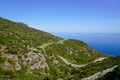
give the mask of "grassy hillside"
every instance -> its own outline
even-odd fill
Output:
[[[87,77],[105,69],[109,68],[115,65],[119,64],[120,57],[111,57],[107,55],[104,55],[98,52],[91,48],[85,43],[81,41],[75,40],[72,39],[68,40],[63,39],[42,31],[31,28],[25,24],[24,23],[16,22],[11,21],[3,18],[0,18],[0,80],[16,79],[17,80],[58,80],[62,79],[69,80],[73,79],[78,80]]]
[[[22,23],[14,22],[6,19],[0,18],[0,44],[2,45],[6,45],[11,47],[13,51],[14,50],[18,50],[19,48],[23,48],[23,49],[27,47],[28,46],[32,47],[31,46],[37,47],[38,45],[42,45],[42,44],[51,42],[55,42],[59,40],[61,40],[61,38],[56,37],[48,33],[38,30],[28,27],[26,24]]]
[[[47,55],[51,56],[54,55],[58,55],[63,57],[69,61],[70,62],[76,64],[83,64],[84,62],[84,64],[92,61],[98,58],[99,57],[103,57],[106,55],[103,55],[89,47],[86,43],[82,42],[83,41],[74,40],[70,39],[72,40],[66,40],[62,43],[64,44],[57,43],[59,44],[54,44],[50,45],[45,48]]]

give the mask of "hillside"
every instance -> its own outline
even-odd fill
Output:
[[[25,24],[20,22],[15,22],[2,18],[0,18],[0,80],[16,79],[19,80],[62,80],[60,79],[69,80],[73,79],[77,80],[82,79],[86,77],[88,77],[94,74],[117,65],[120,64],[119,59],[120,61],[120,57],[114,57],[107,55],[102,54],[89,47],[87,44],[82,41],[75,40],[71,39],[67,40],[62,38],[57,37],[49,33],[31,28]]]
[[[110,80],[108,79],[115,80],[120,80],[120,65],[118,65],[113,71],[106,74],[98,79],[99,80]]]

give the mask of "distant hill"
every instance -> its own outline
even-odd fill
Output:
[[[34,29],[21,22],[14,22],[0,17],[0,80],[16,79],[19,80],[63,80],[73,80],[71,79],[78,80],[83,79],[95,74],[104,70],[112,67],[119,64],[120,57],[115,57],[107,55],[101,54],[100,52],[96,51],[88,46],[87,44],[82,41],[80,41],[72,39],[67,40],[62,38],[60,38],[49,33],[39,30]]]

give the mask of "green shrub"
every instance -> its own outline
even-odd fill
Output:
[[[5,61],[5,57],[0,55],[0,63],[4,62]]]
[[[16,64],[16,60],[14,59],[10,59],[9,57],[8,62],[13,65]]]

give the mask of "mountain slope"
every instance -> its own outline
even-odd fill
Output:
[[[50,80],[63,79],[67,80],[74,79],[81,79],[85,77],[87,77],[96,73],[100,71],[114,66],[120,63],[119,61],[120,59],[119,57],[113,57],[106,55],[104,55],[98,52],[91,48],[85,43],[81,41],[70,39],[71,40],[66,40],[52,35],[43,31],[38,30],[28,27],[26,24],[22,23],[14,22],[6,19],[0,18],[0,78],[1,80],[8,79],[30,80]]]
[[[120,80],[120,65],[118,65],[113,71],[108,73],[105,75],[99,78],[98,80],[110,80],[108,79],[115,80]]]

